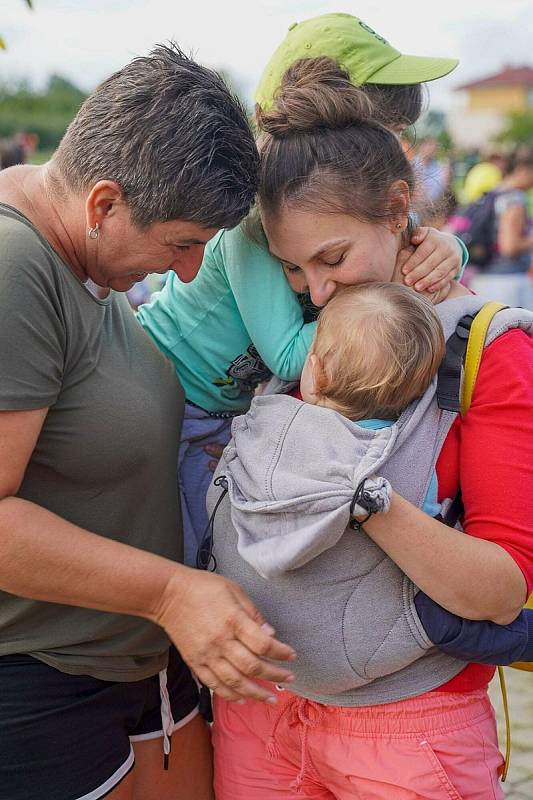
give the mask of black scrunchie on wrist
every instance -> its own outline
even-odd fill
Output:
[[[365,484],[368,479],[366,478],[360,482],[355,491],[350,504],[350,518],[349,527],[354,530],[359,531],[370,518],[375,513],[379,510],[373,498],[365,489]],[[364,519],[360,521],[354,518],[353,515],[354,510],[357,505],[367,511],[367,515]]]

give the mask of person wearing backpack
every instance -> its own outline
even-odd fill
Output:
[[[352,688],[339,682],[349,677],[350,658],[357,654],[357,613],[366,602],[365,586],[348,599],[340,635],[336,615],[328,613],[338,577],[326,571],[320,557],[285,573],[275,585],[246,571],[236,549],[232,512],[227,497],[221,501],[214,519],[214,556],[224,571],[242,569],[242,584],[263,611],[275,611],[278,635],[293,622],[301,646],[294,667],[296,681],[279,686],[278,702],[273,708],[249,701],[242,707],[215,700],[214,725],[216,790],[219,800],[291,800],[303,794],[326,800],[353,798],[499,800],[503,795],[497,779],[504,761],[498,750],[495,721],[486,688],[495,671],[488,665],[458,661],[436,651],[382,677],[373,662],[352,664]],[[533,586],[533,427],[533,341],[523,330],[497,327],[498,335],[483,352],[471,408],[465,418],[432,405],[425,420],[431,429],[423,440],[414,440],[390,475],[376,471],[393,485],[390,506],[370,515],[355,512],[368,537],[379,548],[384,568],[392,562],[435,603],[460,617],[506,625],[515,620]],[[324,306],[345,287],[364,282],[393,280],[395,259],[408,218],[414,178],[396,137],[363,117],[357,89],[328,75],[320,82],[317,65],[300,63],[287,72],[273,109],[261,117],[261,178],[259,196],[261,219],[271,252],[279,258],[291,287],[298,292],[308,289],[315,305]],[[455,497],[460,485],[464,501],[463,534],[421,511],[430,464],[436,463],[440,502]],[[485,302],[454,285],[451,298],[440,305],[448,337],[466,311],[476,311]],[[305,473],[320,425],[318,421],[286,450],[293,467]],[[340,554],[330,547],[342,575],[355,565],[363,538],[348,530]],[[388,618],[392,637],[396,616],[387,617],[380,604],[365,605],[366,629],[375,630],[379,645]],[[258,461],[268,449],[283,452],[284,433],[266,424],[254,450]],[[337,452],[337,438],[330,436],[323,459],[326,484]],[[265,474],[264,491],[291,490],[290,482],[272,483],[274,472]],[[314,658],[316,681],[306,683],[303,669]],[[210,511],[220,499],[220,488],[214,484],[208,498]],[[302,526],[312,526],[318,509],[310,507]],[[380,575],[368,590],[388,586],[386,575]],[[307,580],[308,595],[298,590],[299,571]],[[343,473],[349,476],[357,461],[355,454]],[[369,680],[364,686],[356,680],[366,669]],[[343,349],[333,340],[329,352]],[[380,339],[379,327],[368,347]],[[340,323],[336,334],[345,346]]]
[[[470,207],[472,213],[470,230],[462,237],[468,248],[472,264],[479,268],[470,282],[470,286],[475,292],[513,306],[533,307],[532,302],[531,282],[528,273],[533,252],[533,234],[528,216],[528,202],[527,193],[533,186],[533,150],[517,154],[512,160],[509,170],[497,189],[487,194]],[[484,240],[484,258],[478,259],[476,251]]]
[[[464,200],[469,204],[473,203],[479,199],[485,194],[493,190],[500,184],[503,177],[503,172],[507,163],[507,157],[504,152],[493,147],[481,154],[481,159],[469,169],[465,177],[462,193]]]
[[[436,306],[400,284],[375,282],[341,288],[320,313],[317,331],[302,374],[298,395],[268,394],[254,398],[250,411],[234,420],[232,441],[225,451],[216,482],[227,490],[232,520],[212,518],[213,528],[200,552],[211,553],[218,572],[240,583],[268,613],[278,632],[297,649],[298,660],[287,703],[326,702],[335,717],[333,694],[342,708],[357,687],[360,696],[378,690],[385,698],[397,681],[413,684],[413,673],[433,680],[448,663],[439,653],[464,661],[499,665],[533,661],[533,609],[524,609],[512,623],[503,626],[487,620],[467,620],[449,612],[415,587],[366,535],[364,526],[373,513],[388,512],[392,493],[390,481],[396,486],[413,452],[422,453],[406,487],[426,514],[442,519],[434,461],[438,454],[426,444],[433,439],[435,395],[450,393],[446,380],[434,382],[445,351],[444,328],[449,334],[460,311],[488,310],[481,299],[469,296]],[[489,341],[500,331],[520,326],[533,336],[533,312],[507,309],[489,329]],[[392,675],[424,657],[407,678]],[[445,513],[446,524],[454,524],[455,514]],[[298,779],[305,784],[306,772],[303,766]],[[324,671],[324,653],[329,663]]]

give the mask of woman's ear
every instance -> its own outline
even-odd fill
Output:
[[[86,199],[86,220],[88,228],[95,228],[96,224],[101,228],[106,217],[112,212],[114,207],[117,203],[124,202],[123,192],[118,184],[110,180],[100,180],[93,185]]]
[[[404,234],[408,226],[409,219],[410,201],[411,201],[409,187],[405,180],[398,179],[389,187],[387,200],[390,211],[390,218],[389,226],[392,232],[400,235]]]

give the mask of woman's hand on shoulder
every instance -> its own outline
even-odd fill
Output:
[[[163,627],[199,680],[226,700],[239,700],[249,697],[267,701],[276,696],[257,683],[255,679],[276,683],[284,683],[292,680],[292,672],[271,663],[267,659],[289,661],[297,657],[293,649],[274,638],[274,632],[239,586],[221,576],[208,572],[179,567],[169,582],[159,612],[155,621]]]
[[[439,302],[447,297],[447,291],[451,286],[461,267],[463,254],[460,244],[453,235],[427,227],[419,227],[413,233],[411,239],[410,246],[401,249],[398,254],[395,275],[407,285],[412,287],[419,292],[425,292],[435,302]]]

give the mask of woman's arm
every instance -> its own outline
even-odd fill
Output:
[[[457,615],[472,619],[488,619],[501,624],[508,624],[516,618],[526,599],[526,583],[523,573],[509,554],[496,544],[466,535],[430,517],[394,492],[388,514],[375,514],[364,526],[365,531],[410,578],[423,591],[440,605]]]
[[[287,282],[281,263],[270,254],[266,245],[251,240],[240,226],[223,234],[214,254],[227,278],[244,324],[252,341],[268,368],[278,377],[284,380],[295,380],[299,378],[316,329],[316,322],[304,323],[303,312],[296,295]]]
[[[502,335],[485,350],[477,380],[471,407],[465,418],[452,427],[440,456],[437,468],[442,496],[453,497],[460,481],[465,509],[464,526],[467,535],[449,528],[427,516],[396,494],[388,515],[375,515],[365,526],[366,531],[430,597],[452,612],[471,619],[487,619],[506,624],[516,616],[533,584],[533,539],[531,535],[531,521],[533,517],[533,340],[521,331],[515,330]]]
[[[0,588],[10,593],[39,600],[66,604],[143,617],[163,627],[190,666],[200,679],[228,700],[248,696],[266,699],[271,695],[249,678],[259,678],[275,682],[286,681],[290,673],[267,662],[264,658],[287,660],[294,656],[292,649],[273,639],[270,628],[261,629],[265,621],[238,586],[218,576],[189,569],[172,561],[86,531],[39,506],[14,496],[18,491],[47,413],[47,408],[28,411],[0,411]]]
[[[500,254],[505,257],[513,257],[533,249],[533,236],[524,236],[523,232],[525,224],[527,220],[526,211],[523,205],[515,204],[506,209],[501,215],[498,230],[498,249]]]

